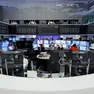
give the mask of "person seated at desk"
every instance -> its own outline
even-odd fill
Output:
[[[74,52],[78,52],[79,49],[78,48],[76,45],[77,44],[73,44],[69,50],[70,50]]]
[[[42,45],[44,44],[40,44],[39,51],[44,52],[45,50],[44,46]]]
[[[27,57],[26,59],[25,55],[23,55],[23,66],[24,70],[27,68],[29,63]]]
[[[60,50],[60,46],[58,44],[56,47],[57,50]]]

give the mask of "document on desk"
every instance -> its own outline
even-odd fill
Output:
[[[50,55],[49,54],[44,56],[38,55],[37,54],[37,58],[40,59],[50,59]]]

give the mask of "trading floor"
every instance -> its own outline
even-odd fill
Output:
[[[94,73],[94,65],[93,61],[94,61],[93,57],[94,53],[93,49],[94,49],[92,40],[86,39],[80,39],[82,38],[76,39],[68,38],[64,39],[59,36],[36,36],[36,38],[19,38],[16,36],[8,36],[6,39],[4,35],[3,38],[0,42],[0,62],[1,62],[0,66],[0,70],[2,74],[14,76],[23,77],[31,77],[48,78],[52,78],[57,77],[55,78],[62,77],[68,77],[73,76],[71,77],[77,76],[89,74]]]

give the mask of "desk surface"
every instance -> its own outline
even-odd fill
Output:
[[[94,88],[94,80],[93,82],[94,78],[94,74],[90,75],[76,77],[62,78],[43,78],[45,79],[41,78],[28,78],[16,77],[10,76],[0,75],[0,88],[15,90],[30,91],[62,91],[77,90],[90,88]]]
[[[45,59],[49,60],[50,58],[50,54],[47,54],[47,56],[43,56],[37,55],[37,58],[40,59]]]

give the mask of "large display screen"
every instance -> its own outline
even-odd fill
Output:
[[[7,41],[3,42],[2,43],[1,50],[6,51],[8,51],[8,48],[9,42]]]
[[[33,46],[34,50],[37,50],[38,47],[37,40],[34,40],[33,42]]]
[[[87,51],[89,48],[89,42],[85,41],[80,41],[80,50],[83,51]]]
[[[55,46],[59,45],[60,47],[61,41],[59,40],[55,40]]]
[[[43,40],[37,40],[38,47],[40,47],[40,44],[43,44]]]
[[[66,41],[65,40],[61,40],[61,44],[64,49],[67,49],[68,48],[66,44]]]
[[[71,41],[70,40],[66,40],[66,44],[69,49],[71,45]]]
[[[49,48],[49,41],[48,40],[44,40],[44,44],[43,44],[45,48]]]
[[[89,42],[84,41],[80,41],[80,45],[83,46],[89,46]]]

